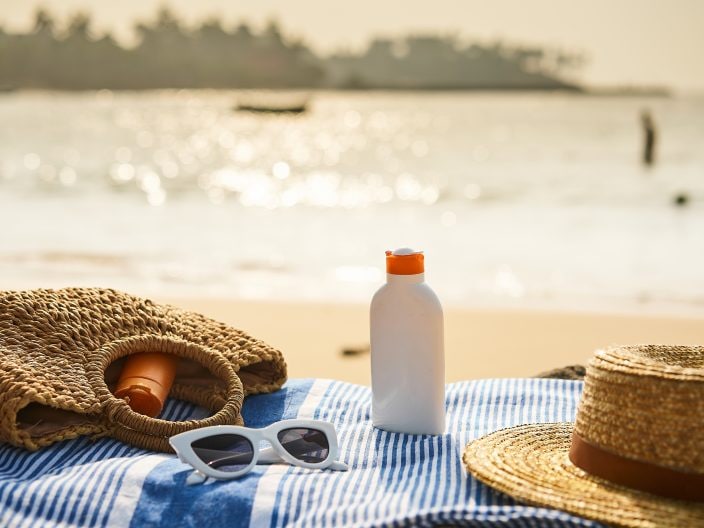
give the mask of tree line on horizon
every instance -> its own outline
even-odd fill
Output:
[[[374,38],[364,51],[319,56],[301,41],[285,37],[275,21],[258,33],[244,23],[226,29],[217,18],[207,19],[196,27],[188,28],[168,9],[162,8],[151,22],[135,24],[136,44],[129,47],[120,45],[111,34],[96,36],[92,30],[90,17],[82,13],[74,15],[63,29],[59,29],[56,19],[45,9],[37,11],[32,29],[25,33],[9,33],[0,28],[0,89],[104,89],[230,88],[453,89],[579,89],[578,85],[565,79],[565,74],[580,67],[584,61],[582,55],[538,47],[510,46],[498,42],[487,45],[478,43],[462,44],[454,36],[412,35],[398,39]]]

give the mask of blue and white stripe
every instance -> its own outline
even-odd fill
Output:
[[[598,525],[555,510],[524,506],[468,477],[461,463],[461,452],[468,441],[500,428],[526,423],[568,421],[574,419],[582,382],[532,379],[500,379],[456,383],[447,386],[447,434],[439,436],[409,436],[381,431],[371,427],[370,388],[328,380],[291,380],[281,392],[247,398],[243,412],[246,423],[256,428],[284,418],[310,418],[331,421],[337,428],[341,449],[340,458],[350,466],[349,472],[314,471],[283,465],[258,467],[243,479],[192,486],[183,484],[190,469],[171,455],[149,453],[106,438],[95,442],[85,439],[63,442],[33,454],[0,444],[0,526],[147,526],[151,525],[216,527],[221,526],[423,526],[458,524],[473,526],[561,527]],[[185,419],[202,415],[202,411],[183,403],[171,401],[166,408],[166,419]]]

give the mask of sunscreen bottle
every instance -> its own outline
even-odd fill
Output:
[[[121,373],[115,392],[115,396],[126,400],[131,408],[136,412],[151,417],[155,417],[159,415],[167,398],[176,373],[177,357],[169,354],[153,353],[138,353],[128,357]]]
[[[372,377],[372,417],[374,426],[388,431],[415,434],[442,434],[445,429],[444,358],[444,337],[442,308],[436,295],[424,281],[424,256],[422,252],[406,248],[386,252],[387,282],[377,291],[372,300],[370,311],[370,326]]]

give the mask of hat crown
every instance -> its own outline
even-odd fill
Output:
[[[576,418],[575,431],[583,440],[606,451],[631,459],[677,470],[704,474],[704,347],[647,346],[621,346],[598,351],[589,364],[585,378],[584,390]]]

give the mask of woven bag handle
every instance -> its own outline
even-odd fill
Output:
[[[244,391],[241,381],[229,361],[221,354],[196,343],[189,342],[175,336],[144,335],[120,339],[101,348],[95,356],[89,358],[87,369],[89,380],[103,407],[102,416],[106,423],[110,435],[117,439],[142,448],[166,452],[173,452],[168,442],[169,437],[182,432],[206,426],[242,423],[240,412],[244,397]],[[171,421],[151,418],[133,411],[125,400],[115,397],[108,388],[104,378],[106,367],[116,360],[129,355],[144,352],[168,353],[198,362],[227,384],[225,405],[212,416],[200,420]]]

